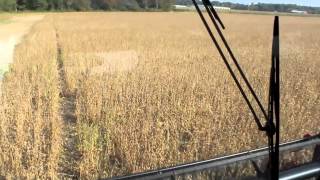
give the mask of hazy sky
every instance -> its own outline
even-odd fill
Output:
[[[320,0],[221,0],[219,1],[226,2],[232,2],[237,3],[248,4],[253,2],[270,3],[275,3],[292,4],[296,4],[300,5],[313,6],[320,7]]]

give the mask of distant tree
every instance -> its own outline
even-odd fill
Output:
[[[147,0],[136,0],[140,8],[145,8],[145,1]]]
[[[64,9],[64,0],[50,0],[53,2],[53,6],[55,10],[60,10]]]
[[[48,5],[48,4],[47,0],[27,0],[26,3],[26,8],[32,10],[40,10],[40,9],[42,10],[47,9]]]
[[[193,4],[192,0],[176,0],[176,4],[183,5],[187,5],[188,6],[193,5]]]
[[[16,10],[17,7],[16,2],[15,0],[0,0],[0,10],[5,11],[11,11]]]
[[[73,6],[73,0],[63,0],[63,7],[68,10],[72,10],[73,9],[72,4]]]
[[[140,9],[140,5],[137,1],[137,0],[101,0],[91,0],[91,5],[93,9],[114,10],[112,9],[119,10],[135,10]],[[142,4],[141,5],[142,7]]]
[[[96,3],[94,4],[100,4],[100,6],[102,5],[109,8],[106,9],[130,10],[147,9],[151,8],[154,9],[156,9],[169,10],[172,6],[174,4],[175,0],[92,0]],[[102,3],[98,1],[100,1],[105,1]]]
[[[59,10],[64,9],[64,4],[63,0],[47,0],[47,10]]]
[[[26,0],[17,0],[16,2],[17,6],[17,10],[24,10],[26,7]]]
[[[150,1],[145,1],[146,6],[149,8],[157,9],[166,10],[170,10],[175,3],[175,0],[148,0]]]
[[[104,0],[91,0],[91,7],[94,9],[100,9],[105,10],[109,9],[107,4],[106,4]]]
[[[36,5],[36,0],[27,0],[25,6],[26,4],[26,9],[34,10]]]
[[[91,1],[89,0],[72,0],[72,4],[71,7],[75,10],[80,11],[87,10],[91,9]]]
[[[117,9],[124,10],[135,10],[139,9],[139,5],[136,0],[121,0],[123,1],[118,1],[117,5]]]
[[[175,0],[157,0],[159,4],[158,7],[159,8],[166,11],[172,9],[172,7],[175,3]]]
[[[142,1],[144,5],[144,7],[142,8],[147,9],[149,8],[149,0],[142,0]]]
[[[192,0],[0,0],[0,10],[10,11],[13,10],[26,10],[24,9],[33,10],[59,10],[63,9],[70,10],[75,10],[79,11],[92,9],[103,10],[154,10],[154,9],[166,11],[171,9],[173,4],[188,5],[193,5]],[[214,1],[212,1],[213,5],[218,6],[222,6],[229,7],[233,9],[245,10],[266,11],[290,12],[295,9],[297,10],[306,11],[313,14],[317,13],[318,15],[320,12],[320,8],[314,7],[300,6],[293,4],[271,4],[261,3],[246,5],[237,3]],[[203,2],[200,0],[195,0],[200,4]]]
[[[50,10],[55,9],[54,6],[53,0],[47,0],[47,10]]]

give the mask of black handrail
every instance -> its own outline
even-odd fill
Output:
[[[269,147],[264,147],[257,149],[243,152],[231,155],[216,158],[202,161],[194,162],[171,167],[134,174],[126,176],[122,176],[109,178],[101,178],[101,180],[137,180],[146,179],[150,180],[155,179],[164,179],[186,174],[191,174],[195,172],[209,170],[218,167],[225,166],[236,163],[246,161],[252,161],[261,157],[268,156],[269,152]],[[320,145],[320,135],[310,137],[306,138],[285,143],[280,145],[280,152],[290,151],[290,152],[299,150],[304,148],[310,146]]]

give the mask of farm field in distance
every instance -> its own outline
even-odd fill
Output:
[[[251,114],[212,43],[196,12],[84,12],[82,13],[49,13],[40,21],[36,23],[15,50],[13,62],[2,80],[0,115],[0,175],[9,178],[51,179],[62,178],[73,178],[90,179],[123,175],[199,160],[211,158],[265,146],[267,139],[263,133],[259,132]],[[300,138],[307,133],[314,134],[319,133],[320,101],[320,24],[319,17],[304,17],[280,16],[281,54],[281,138],[282,142]],[[222,14],[221,18],[226,26],[225,34],[235,54],[258,95],[266,107],[270,69],[273,15]]]

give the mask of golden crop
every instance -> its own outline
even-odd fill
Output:
[[[59,91],[60,93],[57,65],[55,32],[50,21],[42,21],[33,27],[32,31],[16,49],[14,57],[14,62],[11,66],[10,72],[3,78],[0,117],[1,115],[0,136],[0,160],[1,164],[0,169],[1,175],[8,177],[19,178],[25,177],[32,179],[35,177],[42,178],[56,177],[62,142],[61,135],[62,122],[59,113],[60,104]]]
[[[0,135],[1,142],[0,149],[1,174],[5,176],[28,177],[58,177],[75,175],[85,179],[115,176],[224,155],[259,147],[266,145],[266,136],[258,131],[251,114],[211,42],[196,13],[120,13],[60,13],[47,15],[16,49],[15,60],[3,83]],[[306,133],[318,133],[320,109],[320,73],[319,69],[320,25],[318,17],[285,17],[280,17],[281,25],[281,97],[282,107],[281,138],[283,142],[301,137]],[[222,18],[227,28],[225,33],[248,78],[266,106],[271,56],[271,46],[273,17],[264,15],[223,14]]]

